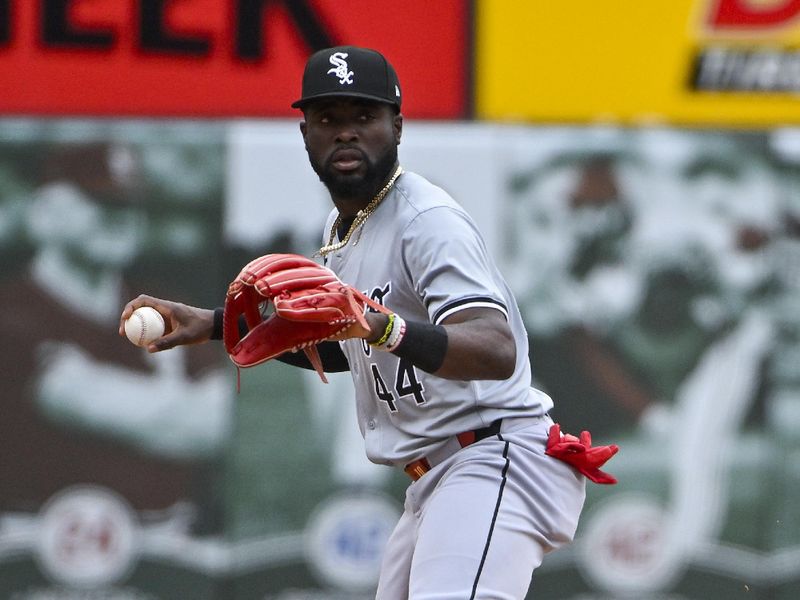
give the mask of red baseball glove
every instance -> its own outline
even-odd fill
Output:
[[[238,367],[251,367],[276,357],[288,351],[303,350],[323,381],[327,382],[322,366],[316,344],[340,333],[357,321],[369,331],[364,315],[366,305],[385,313],[390,311],[340,280],[331,270],[303,256],[292,254],[270,254],[258,258],[247,264],[229,286],[225,302],[223,324],[223,341],[230,358]],[[243,316],[249,330],[242,338],[240,331],[239,320]],[[275,310],[269,315],[271,306]]]
[[[592,481],[601,484],[614,484],[618,482],[614,476],[599,469],[613,456],[618,452],[619,448],[615,445],[591,447],[591,434],[587,431],[582,431],[579,438],[569,434],[561,434],[560,424],[553,424],[549,431],[549,436],[545,453],[569,464]]]

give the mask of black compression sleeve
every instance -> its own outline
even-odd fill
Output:
[[[212,333],[210,337],[211,340],[221,340],[223,337],[223,320],[224,308],[220,307],[214,309],[214,315],[213,328]]]
[[[224,308],[219,307],[214,309],[214,318],[212,334],[209,339],[214,340],[219,340],[223,339],[223,322]],[[248,330],[246,323],[243,316],[240,316],[239,321],[239,331],[240,337],[244,337],[247,334]]]
[[[429,373],[434,373],[442,366],[448,347],[448,338],[446,329],[441,325],[435,325],[427,323],[406,321],[405,333],[399,345],[392,353],[408,361],[413,365]]]
[[[328,373],[350,371],[349,364],[338,342],[322,342],[316,345],[320,356],[324,371]],[[293,352],[289,351],[275,358],[276,360],[288,364],[310,370],[314,369],[303,351]]]

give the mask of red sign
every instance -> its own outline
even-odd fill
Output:
[[[751,0],[717,0],[709,16],[709,22],[713,29],[772,29],[786,25],[800,17],[800,0],[774,0],[770,2]]]
[[[384,53],[397,70],[404,88],[404,114],[424,118],[459,118],[466,113],[469,8],[466,0],[347,1],[343,0],[0,0],[0,114],[133,116],[230,117],[290,116],[298,113],[288,106],[299,96],[303,64],[312,51],[332,45],[348,44],[372,47]]]

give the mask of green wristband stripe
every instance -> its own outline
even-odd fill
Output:
[[[388,320],[387,325],[382,335],[379,339],[374,342],[369,343],[372,346],[380,346],[384,345],[387,341],[393,329],[395,317],[394,313],[388,314]]]

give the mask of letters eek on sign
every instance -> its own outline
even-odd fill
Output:
[[[325,24],[305,0],[286,0],[282,2],[271,2],[267,0],[237,0],[231,13],[234,38],[231,53],[237,59],[252,60],[263,58],[265,53],[263,40],[262,19],[269,5],[281,4],[296,27],[297,32],[309,48],[315,49],[333,45],[334,41]],[[40,13],[36,21],[38,42],[43,49],[81,49],[97,51],[111,51],[116,47],[120,37],[117,29],[109,25],[82,25],[76,15],[80,8],[80,0],[39,0]],[[181,32],[170,26],[168,14],[171,0],[140,0],[133,5],[137,9],[128,15],[133,29],[137,32],[137,50],[147,53],[203,58],[211,53],[214,41],[210,31]],[[13,44],[18,34],[14,19],[18,13],[12,0],[0,0],[0,47]],[[104,17],[108,15],[110,7],[106,3]]]
[[[0,0],[0,115],[212,117],[285,117],[298,115],[289,105],[297,98],[304,62],[314,50],[349,42],[381,48],[402,71],[403,80],[416,92],[403,103],[408,116],[427,118],[463,117],[467,108],[467,39],[463,34],[471,16],[465,0],[405,0],[401,3],[378,0],[365,12],[361,4],[327,0]],[[430,55],[438,58],[423,69],[403,67],[429,61]]]

